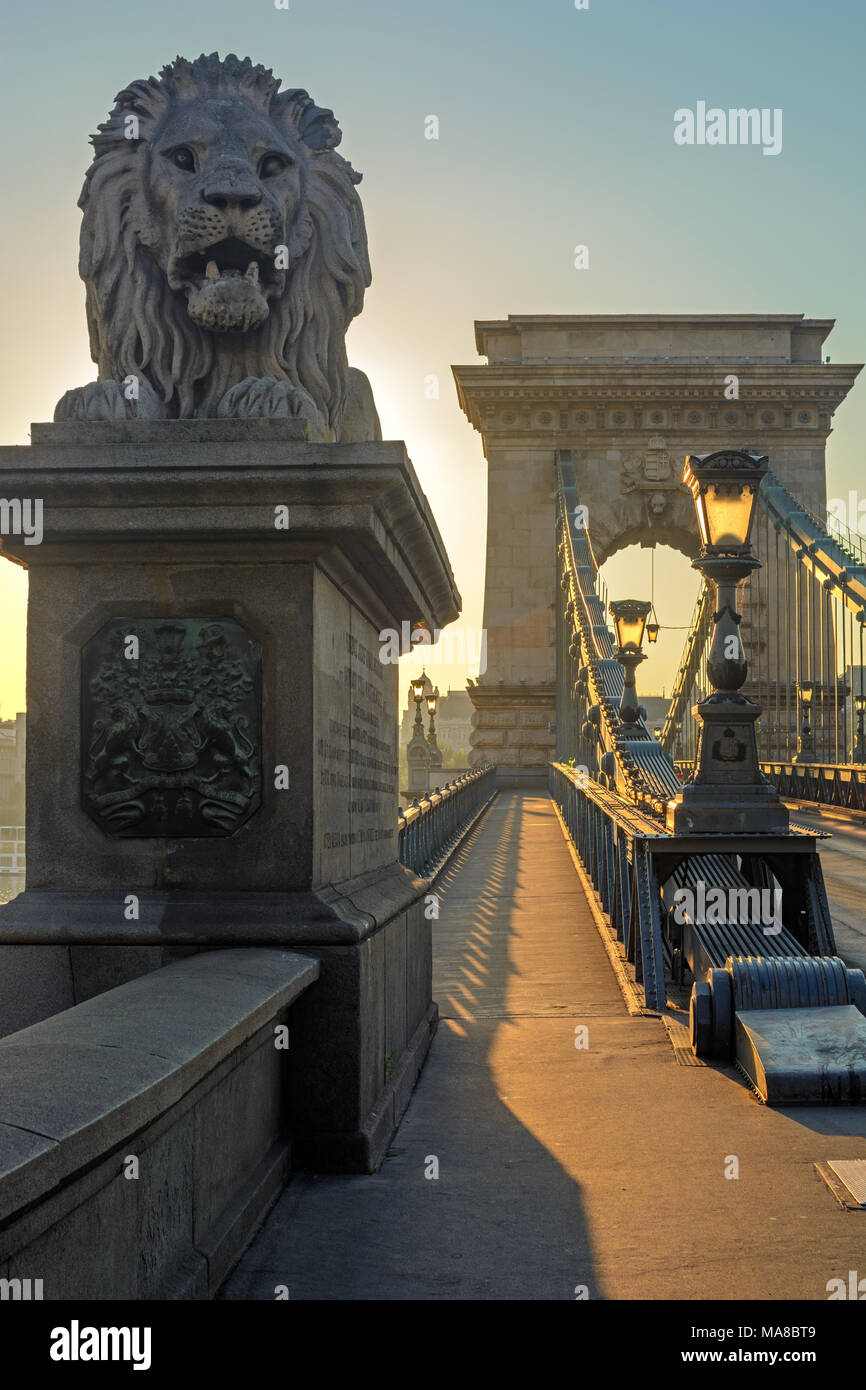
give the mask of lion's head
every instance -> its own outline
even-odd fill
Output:
[[[78,204],[83,208],[79,269],[86,284],[91,350],[102,380],[144,379],[153,389],[166,416],[214,415],[226,391],[248,377],[277,380],[306,391],[336,437],[347,394],[346,329],[361,309],[370,272],[363,212],[355,187],[361,177],[335,150],[342,136],[332,112],[316,106],[304,90],[279,91],[280,80],[248,59],[213,54],[190,61],[178,58],[156,78],[136,81],[120,93],[109,118],[93,138],[95,154]]]

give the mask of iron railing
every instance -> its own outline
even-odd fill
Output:
[[[664,818],[666,803],[681,787],[671,759],[647,729],[643,718],[623,726],[618,713],[623,693],[623,669],[614,656],[614,638],[607,624],[607,611],[599,569],[588,532],[582,522],[574,468],[569,450],[558,452],[556,465],[558,591],[557,595],[557,670],[556,761],[571,764],[603,787],[614,789],[649,813]]]
[[[813,801],[819,804],[866,811],[866,767],[858,765],[842,765],[781,762],[761,762],[761,770],[776,787],[781,797],[793,800]]]
[[[713,587],[704,581],[699,592],[689,624],[686,642],[660,739],[663,748],[676,760],[694,764],[697,742],[697,727],[690,710],[694,700],[707,690],[706,657],[713,624],[714,598]]]
[[[484,765],[417,799],[405,811],[398,807],[398,859],[405,866],[424,878],[430,877],[461,835],[474,815],[495,795],[495,766]]]
[[[667,829],[667,807],[693,769],[697,738],[676,737],[691,716],[691,700],[707,693],[706,650],[713,627],[714,591],[705,587],[696,606],[672,709],[661,742],[652,738],[643,719],[624,725],[619,716],[624,681],[607,624],[595,554],[584,525],[570,454],[562,450],[557,457],[557,742],[549,787],[598,903],[644,991],[646,1008],[661,1010],[666,1003],[665,966],[679,984],[687,967],[698,984],[732,957],[753,953],[756,939],[763,954],[777,954],[733,906],[725,909],[721,926],[675,916],[676,889],[715,886],[734,903],[784,882],[783,931],[778,935],[787,955],[825,956],[836,950],[814,831],[792,825],[784,849],[791,852],[781,872],[779,840],[739,831],[684,836]],[[746,693],[757,696],[773,735],[781,722],[797,736],[797,711],[790,701],[791,684],[820,670],[836,670],[835,651],[854,654],[851,623],[856,612],[866,613],[866,573],[826,534],[805,535],[814,524],[770,475],[758,516],[756,550],[764,562],[763,581],[751,585],[744,604],[756,657]],[[830,783],[813,766],[804,772],[826,796]],[[844,710],[844,681],[834,680],[834,709]],[[771,611],[781,615],[781,637],[770,630]],[[848,628],[831,612],[833,599],[848,619]],[[814,577],[814,593],[804,589]]]
[[[834,955],[835,943],[814,831],[792,824],[790,840],[794,850],[784,872],[783,929],[777,937],[755,936],[753,924],[743,925],[737,908],[724,908],[716,925],[681,925],[672,911],[672,891],[679,887],[701,885],[735,891],[775,886],[779,853],[778,836],[767,846],[760,836],[722,833],[685,837],[672,834],[638,806],[565,764],[550,765],[550,790],[603,913],[634,970],[635,982],[643,985],[645,1006],[660,1010],[666,1003],[665,966],[677,983],[682,983],[686,966],[696,980],[705,977],[707,967],[723,966],[728,955],[754,955],[756,939],[762,955]]]
[[[550,792],[559,809],[578,855],[600,899],[600,905],[619,941],[623,943],[626,960],[633,964],[636,982],[643,985],[646,1007],[662,1009],[666,1001],[664,946],[662,932],[662,902],[651,859],[646,852],[647,841],[665,837],[665,832],[654,820],[616,793],[589,781],[568,765],[550,764]]]

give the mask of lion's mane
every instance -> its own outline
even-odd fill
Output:
[[[136,81],[119,93],[110,116],[91,139],[96,152],[78,202],[83,211],[78,271],[85,282],[91,352],[102,377],[121,381],[131,373],[149,380],[170,416],[192,416],[214,365],[213,341],[188,315],[184,296],[170,290],[164,271],[148,250],[145,168],[149,139],[172,103],[203,97],[243,98],[304,144],[309,152],[305,226],[306,248],[290,267],[284,293],[271,301],[269,317],[253,332],[259,375],[285,380],[307,391],[336,432],[347,395],[347,364],[344,337],[351,320],[360,312],[371,277],[362,207],[355,186],[362,178],[336,150],[342,134],[332,112],[317,107],[304,89],[279,91],[280,79],[248,59],[213,54],[188,61],[179,57],[155,78]],[[136,121],[139,139],[127,138]]]

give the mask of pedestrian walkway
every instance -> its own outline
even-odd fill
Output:
[[[231,1299],[273,1299],[279,1284],[295,1299],[574,1299],[585,1291],[591,1299],[825,1299],[827,1281],[857,1269],[866,1277],[866,1213],[843,1210],[813,1168],[828,1159],[866,1157],[865,1107],[767,1110],[732,1069],[679,1065],[661,1019],[629,1016],[550,799],[543,793],[502,792],[480,820],[438,883],[442,914],[434,926],[434,994],[440,1006],[441,1026],[408,1110],[380,1172],[369,1176],[294,1177],[220,1296]]]

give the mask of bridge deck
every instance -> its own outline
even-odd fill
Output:
[[[222,1293],[222,1298],[274,1299],[275,1284],[288,1284],[291,1299],[572,1299],[579,1284],[594,1299],[826,1298],[826,1281],[863,1267],[866,1214],[841,1209],[812,1166],[828,1159],[866,1157],[863,1108],[767,1110],[730,1069],[679,1065],[660,1019],[628,1016],[548,796],[504,792],[480,821],[439,883],[443,911],[435,928],[436,988],[443,1023],[389,1157],[375,1176],[295,1177]],[[588,1050],[574,1048],[575,1026],[588,1027]],[[424,1179],[428,1156],[439,1158],[439,1180]],[[739,1159],[739,1179],[724,1178],[730,1154]]]

